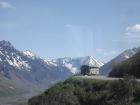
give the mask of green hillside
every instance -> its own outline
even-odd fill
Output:
[[[110,81],[100,80],[88,79],[84,79],[75,77],[62,82],[57,84],[46,91],[42,94],[38,96],[32,98],[28,101],[28,105],[133,105],[139,105],[140,103],[140,83],[138,83],[134,80],[130,79],[118,80]]]
[[[138,78],[140,78],[140,52],[137,53],[133,56],[127,60],[122,62],[122,63],[119,64],[114,66],[114,67],[110,73],[109,76],[112,77],[122,77],[126,75],[132,75]]]

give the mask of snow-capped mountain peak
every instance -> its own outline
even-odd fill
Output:
[[[4,41],[0,41],[0,62],[6,62],[13,67],[14,67],[19,70],[33,71],[32,70],[32,66],[30,65],[34,64],[31,62],[38,62],[42,64],[42,67],[53,68],[60,68],[58,69],[64,68],[68,70],[73,74],[74,74],[80,71],[80,67],[83,65],[95,66],[99,67],[103,66],[103,63],[97,60],[93,57],[92,56],[82,57],[73,58],[69,57],[60,58],[56,59],[47,60],[41,59],[43,58],[36,57],[36,55],[29,50],[22,52],[15,49],[10,42],[3,40]]]
[[[104,65],[103,63],[97,60],[92,56],[87,56],[86,59],[87,59],[85,64],[86,64],[90,66],[96,66],[100,67]]]
[[[21,55],[20,51],[16,50],[10,42],[8,41],[2,40],[4,41],[0,41],[0,65],[8,67],[12,66],[13,67],[19,70],[22,70],[20,69],[30,71],[31,67],[28,63],[28,61],[23,59]]]

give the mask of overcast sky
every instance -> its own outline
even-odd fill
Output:
[[[50,59],[50,58],[71,57],[78,57],[90,55],[95,57],[96,59],[100,59],[101,61],[106,62],[113,58],[126,49],[136,47],[140,45],[140,0],[0,0],[0,40],[5,40],[9,41],[18,49],[23,51],[26,50],[31,50],[39,56]]]

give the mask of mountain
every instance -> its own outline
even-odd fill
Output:
[[[75,58],[65,57],[66,58],[53,59],[49,60],[43,59],[39,57],[35,54],[30,51],[20,51],[15,48],[14,47],[10,42],[3,40],[4,41],[0,41],[0,77],[2,76],[5,78],[10,82],[14,82],[16,88],[17,86],[20,90],[21,86],[29,95],[25,95],[28,97],[32,96],[31,92],[33,93],[42,91],[47,88],[53,84],[57,82],[65,79],[68,78],[78,72],[80,72],[80,66],[85,64],[93,66],[95,65],[99,67],[100,67],[104,64],[99,61],[95,59],[91,56]]]
[[[53,65],[56,66],[62,66],[67,68],[71,71],[70,72],[74,74],[80,72],[80,69],[81,65],[85,65],[94,66],[100,67],[104,65],[103,63],[98,60],[97,60],[91,56],[85,56],[87,57],[72,58],[68,57],[56,59],[49,60],[45,60],[47,64]]]
[[[0,44],[0,74],[1,74],[10,79],[21,85],[24,81],[24,85],[40,85],[47,86],[59,80],[62,80],[68,77],[72,74],[67,68],[60,66],[55,66],[47,64],[44,60],[40,58],[35,56],[36,55],[30,52],[31,51],[22,52],[15,49],[10,42],[5,41],[1,41]]]
[[[127,59],[132,57],[134,55],[139,51],[140,51],[140,47],[136,48],[126,50],[116,57],[107,63],[103,65],[100,69],[100,74],[102,75],[106,75],[107,76],[112,69],[113,67],[114,66],[123,61],[127,60]]]
[[[126,75],[132,75],[136,77],[136,78],[140,78],[140,51],[138,52],[130,58],[120,63],[113,67],[112,71],[109,73],[109,76],[114,77],[122,77]]]

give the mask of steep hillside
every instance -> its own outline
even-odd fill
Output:
[[[136,48],[126,50],[116,57],[107,63],[103,65],[100,69],[100,74],[102,75],[106,75],[107,76],[111,71],[114,65],[118,64],[119,63],[128,59],[129,58],[130,58],[139,51],[140,51],[140,47]]]
[[[122,77],[126,75],[132,75],[138,78],[140,78],[140,51],[133,56],[127,60],[122,62],[123,63],[119,63],[119,64],[114,66],[114,67],[110,73],[109,76],[114,77]]]

